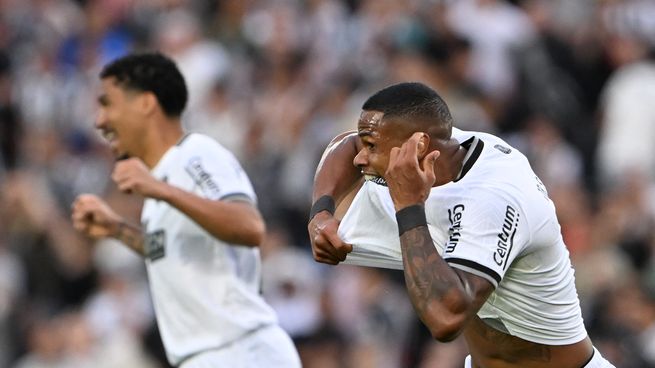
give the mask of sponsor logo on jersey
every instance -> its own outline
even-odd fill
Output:
[[[144,239],[144,245],[146,256],[150,261],[154,261],[165,257],[165,245],[166,241],[165,230],[161,229],[150,233],[146,233]]]
[[[463,213],[466,207],[462,204],[456,204],[453,208],[448,210],[448,217],[450,224],[448,232],[448,239],[446,243],[445,252],[448,253],[453,253],[461,237],[461,224]]]
[[[189,174],[197,185],[201,187],[208,195],[213,196],[218,196],[220,190],[218,184],[214,181],[212,177],[203,167],[200,158],[192,158],[186,166],[185,169]]]
[[[498,265],[503,267],[504,270],[507,265],[507,259],[508,259],[512,249],[515,235],[517,230],[519,219],[519,213],[512,207],[508,205],[506,208],[505,216],[500,233],[498,235],[497,247],[493,255],[494,262]]]

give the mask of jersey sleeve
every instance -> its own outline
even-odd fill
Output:
[[[496,191],[481,188],[468,191],[465,197],[448,209],[448,220],[449,226],[442,256],[450,266],[476,275],[485,278],[497,288],[508,269],[516,257],[524,251],[529,241],[529,232],[527,224],[516,200]]]
[[[214,141],[209,142],[202,142],[202,149],[195,147],[193,153],[187,157],[184,165],[184,169],[191,178],[195,184],[196,189],[206,198],[217,200],[241,200],[256,203],[256,196],[251,183],[247,175],[233,154]]]

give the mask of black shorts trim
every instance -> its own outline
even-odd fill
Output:
[[[591,355],[587,360],[581,367],[581,368],[585,368],[593,359],[595,355],[596,349],[594,348]]]

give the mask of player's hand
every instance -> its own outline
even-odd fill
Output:
[[[126,193],[135,193],[147,197],[159,199],[161,195],[162,185],[165,184],[152,176],[149,170],[141,160],[136,158],[128,158],[128,159],[117,161],[111,176],[113,181],[115,182],[120,190]]]
[[[88,194],[82,194],[76,198],[72,205],[72,214],[71,216],[74,228],[78,231],[93,238],[113,237],[118,234],[122,218],[109,207],[106,202],[94,195]]]
[[[339,223],[337,219],[326,210],[315,215],[313,219],[309,222],[308,227],[309,235],[312,247],[312,251],[314,258],[317,262],[335,265],[345,260],[348,253],[352,251],[352,245],[343,242],[339,237],[337,233]]]
[[[435,161],[439,156],[441,152],[435,150],[428,153],[419,161],[418,150],[420,139],[424,133],[416,132],[400,147],[391,148],[389,164],[385,176],[394,205],[397,211],[408,206],[418,204],[423,204],[427,198],[436,179],[434,168]]]

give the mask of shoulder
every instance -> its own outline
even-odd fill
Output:
[[[520,208],[520,201],[515,190],[506,186],[498,185],[490,185],[482,183],[453,183],[455,188],[450,188],[444,191],[434,189],[426,203],[430,210],[435,210],[440,211],[445,208],[449,214],[465,212],[471,216],[480,219],[480,226],[484,222],[503,217],[510,206],[513,210]]]
[[[209,150],[226,150],[222,145],[213,138],[204,134],[198,133],[188,133],[183,137],[181,138],[177,145],[181,150],[186,151],[193,151],[206,149]]]
[[[190,160],[205,159],[203,160],[210,159],[214,161],[227,161],[229,162],[236,161],[235,155],[231,152],[212,137],[198,133],[189,133],[177,143],[180,153],[180,158],[185,162]]]
[[[225,172],[240,171],[241,167],[235,156],[218,142],[214,139],[208,136],[198,133],[189,133],[177,144],[178,152],[176,160],[176,164],[183,168],[189,174],[194,178],[204,177],[210,174],[217,174]]]

